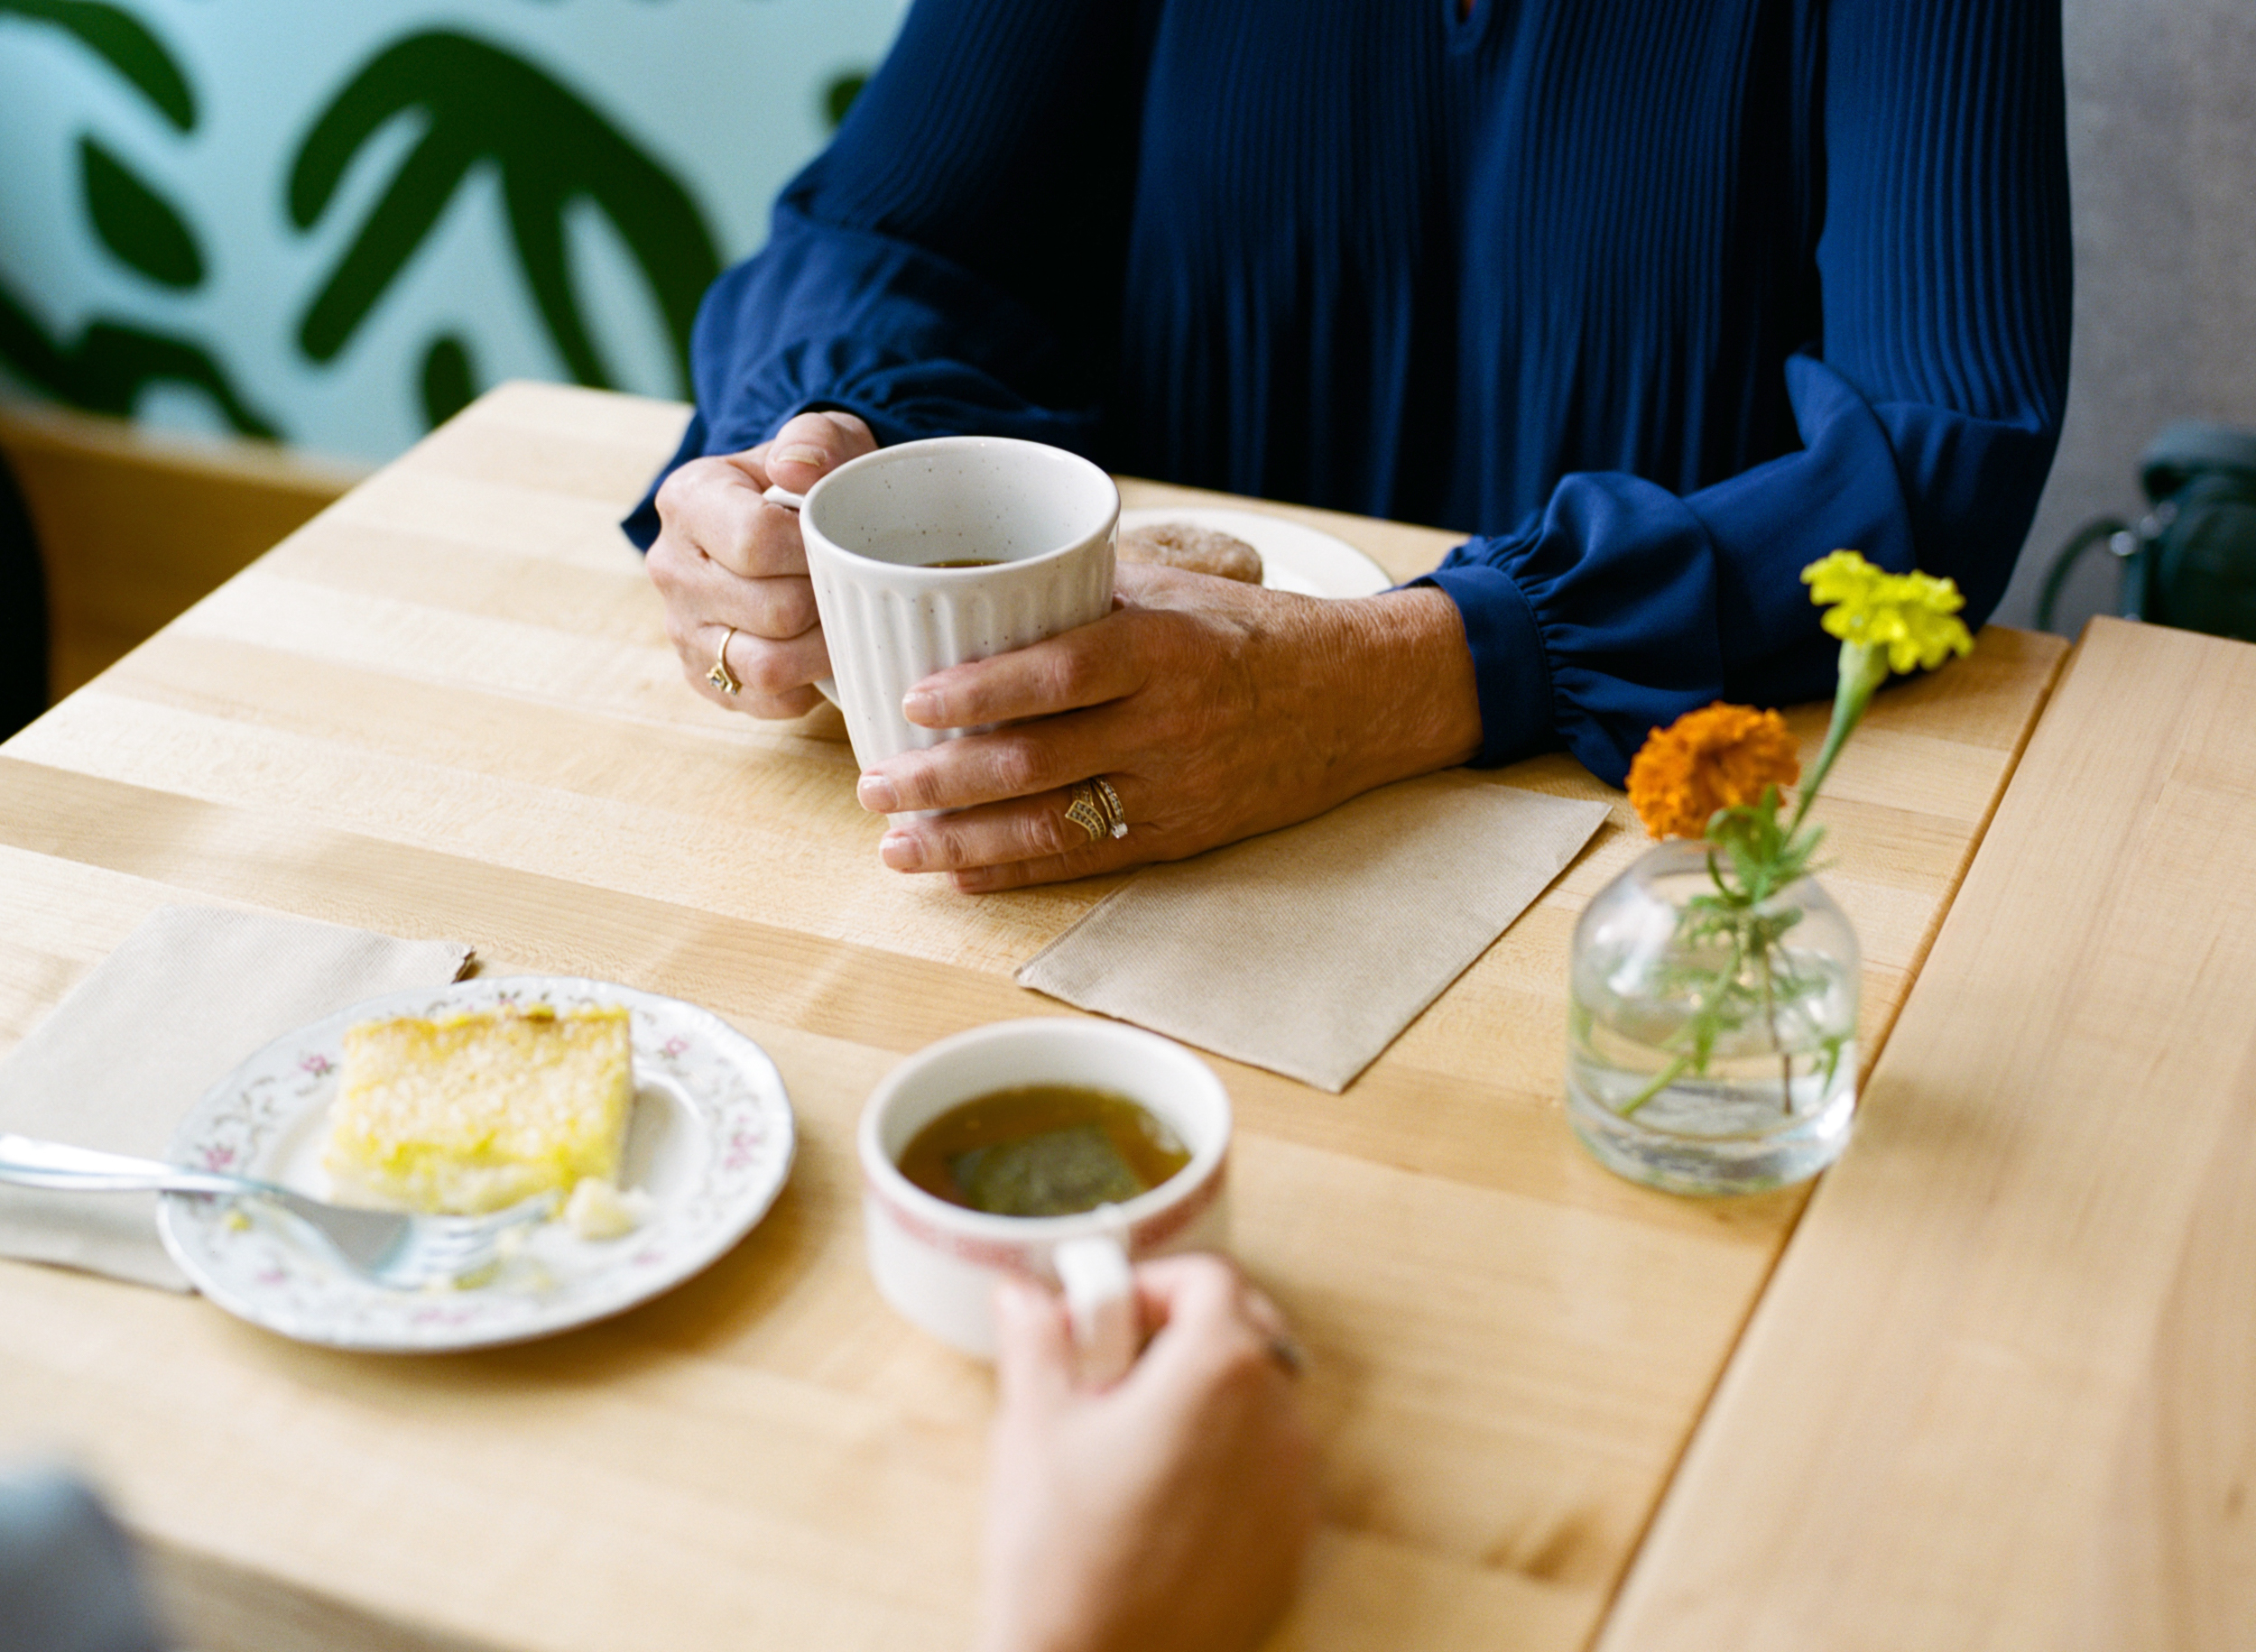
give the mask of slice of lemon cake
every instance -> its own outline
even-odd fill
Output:
[[[624,1006],[568,1011],[534,1007],[428,1020],[410,1017],[363,1023],[347,1029],[324,1163],[339,1197],[417,1211],[468,1214],[496,1210],[547,1190],[567,1193],[584,1177],[617,1178],[632,1095],[629,1016]]]

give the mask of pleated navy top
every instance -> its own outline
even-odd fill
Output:
[[[698,411],[677,459],[751,447],[809,406],[855,411],[886,442],[960,431],[1022,436],[1077,448],[1114,471],[1472,531],[1431,578],[1459,605],[1477,669],[1486,762],[1562,745],[1613,782],[1650,728],[1716,697],[1773,705],[1830,694],[1834,657],[1798,570],[1835,547],[1957,578],[1977,624],[2002,596],[2051,459],[2066,393],[2070,271],[2058,5],[2038,0],[1478,0],[1469,19],[1446,0],[922,0],[828,149],[784,190],[766,249],[716,282],[694,337]],[[647,499],[626,526],[646,546],[657,527]]]

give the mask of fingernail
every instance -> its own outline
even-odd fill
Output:
[[[769,456],[769,463],[790,462],[820,469],[827,466],[828,457],[823,449],[810,445],[795,444],[774,448]]]
[[[880,850],[882,862],[891,869],[906,872],[919,870],[924,860],[921,844],[912,834],[896,831],[888,833],[881,841]]]
[[[897,793],[892,782],[882,774],[865,773],[857,783],[857,800],[868,812],[892,813],[900,807]]]
[[[931,691],[923,689],[913,689],[903,695],[902,714],[910,722],[922,725],[931,725],[940,714],[939,697]]]

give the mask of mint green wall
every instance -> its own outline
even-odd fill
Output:
[[[547,377],[680,396],[682,341],[698,294],[717,267],[758,247],[773,192],[826,139],[838,99],[884,53],[906,0],[0,0],[0,381],[8,390],[135,416],[155,426],[272,434],[313,449],[376,459],[395,453],[476,390],[509,376]]]

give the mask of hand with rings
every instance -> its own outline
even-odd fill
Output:
[[[938,730],[1000,725],[889,759],[864,773],[856,796],[874,813],[951,812],[894,821],[879,846],[882,860],[899,872],[948,873],[966,891],[999,891],[1179,858],[1307,818],[1376,785],[1465,761],[1479,748],[1481,727],[1469,652],[1455,604],[1439,590],[1418,587],[1340,602],[1305,597],[1164,568],[1122,566],[1114,610],[1104,619],[1022,650],[938,672],[909,689],[902,708],[910,723]]]
[[[876,446],[866,423],[851,414],[816,411],[789,420],[773,440],[741,453],[695,459],[676,469],[658,493],[661,531],[645,564],[665,603],[667,628],[688,681],[714,703],[763,717],[796,717],[813,708],[819,697],[811,683],[828,675],[829,665],[808,575],[797,514],[762,498],[772,483],[802,493],[830,470]]]
[[[1098,778],[1077,782],[1071,789],[1072,801],[1064,813],[1067,819],[1084,829],[1092,843],[1125,836],[1128,830],[1124,809],[1116,791],[1105,780]]]
[[[1181,857],[1307,818],[1374,786],[1464,761],[1478,749],[1482,729],[1469,651],[1455,604],[1432,587],[1330,603],[1162,568],[1122,567],[1113,614],[1033,647],[938,672],[910,689],[902,706],[909,722],[938,731],[1003,725],[885,761],[862,777],[857,796],[877,813],[951,812],[895,822],[880,844],[883,863],[901,872],[946,873],[965,891],[1001,891]],[[772,483],[802,493],[837,466],[876,446],[867,424],[849,413],[822,411],[794,417],[770,444],[681,465],[659,490],[660,534],[646,559],[685,678],[714,704],[767,718],[800,716],[819,703],[813,683],[830,673],[796,513],[762,497]]]

